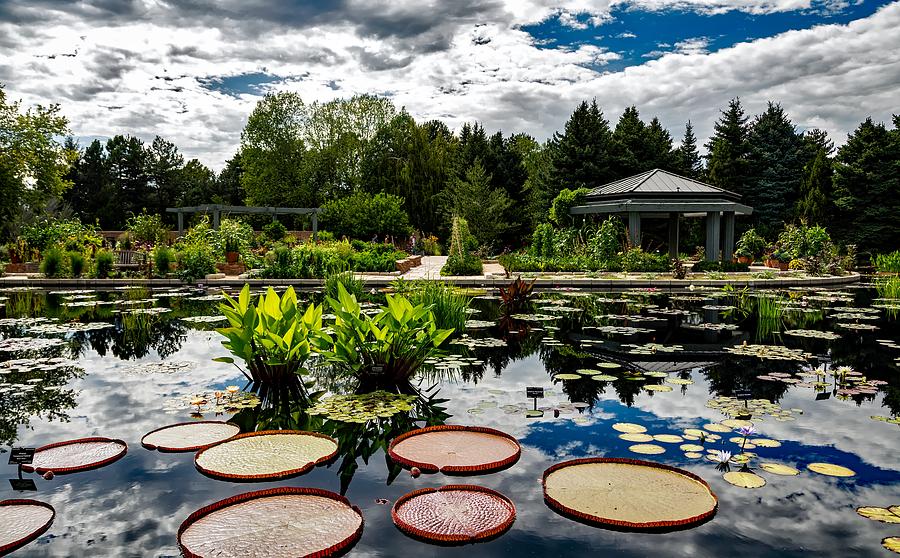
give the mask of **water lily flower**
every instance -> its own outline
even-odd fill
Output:
[[[739,429],[739,433],[745,438],[750,436],[756,433],[757,431],[753,425],[742,427]]]
[[[721,464],[725,464],[729,462],[732,456],[731,452],[724,450],[718,450],[715,455],[717,461]]]

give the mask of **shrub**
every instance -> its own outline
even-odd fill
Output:
[[[97,278],[108,278],[114,266],[114,256],[109,250],[101,250],[96,254],[95,265],[95,271]]]
[[[40,267],[41,272],[48,278],[54,278],[63,277],[65,274],[65,255],[61,249],[53,247],[47,250],[44,254]]]
[[[168,241],[168,226],[164,225],[162,218],[159,214],[148,214],[145,209],[143,213],[137,214],[133,214],[126,220],[126,230],[130,232],[130,238],[134,241],[154,245]]]
[[[756,232],[755,228],[751,228],[742,234],[736,246],[735,255],[739,256],[748,257],[754,260],[759,260],[763,255],[767,246],[766,240]]]
[[[72,276],[76,278],[81,276],[84,270],[85,264],[85,260],[84,255],[80,252],[75,251],[67,253],[67,256]]]
[[[441,270],[441,275],[481,275],[483,270],[482,263],[479,257],[472,253],[470,248],[473,244],[474,238],[469,231],[468,225],[465,219],[458,217],[454,217],[452,222],[451,243],[449,256],[447,262]]]
[[[570,213],[570,209],[575,206],[582,204],[586,195],[591,191],[586,188],[580,188],[573,190],[566,188],[561,191],[552,202],[549,215],[550,220],[561,226],[567,226],[573,224],[574,220]]]
[[[532,256],[540,258],[551,258],[555,255],[554,232],[553,226],[549,223],[543,223],[538,225],[532,235],[532,240],[529,252]]]
[[[360,192],[346,197],[327,201],[322,207],[323,212],[320,218],[322,225],[338,237],[344,236],[357,239],[370,239],[377,235],[390,235],[400,239],[410,234],[411,228],[408,215],[403,207],[404,202],[403,198],[385,193],[371,194]]]
[[[218,239],[221,246],[220,250],[223,252],[235,252],[243,255],[248,252],[253,241],[253,230],[250,225],[239,220],[226,218],[221,221],[218,231]]]
[[[216,258],[211,248],[200,245],[187,245],[177,254],[178,268],[178,275],[183,281],[191,282],[216,272]]]
[[[425,255],[440,256],[442,252],[441,251],[441,247],[438,241],[438,238],[434,236],[429,236],[421,239],[421,247],[422,251]]]
[[[263,226],[262,231],[264,237],[273,242],[278,242],[282,241],[287,233],[286,227],[278,220],[273,220],[273,221]]]
[[[692,272],[749,272],[749,265],[745,264],[727,261],[711,261],[701,260],[692,265]]]
[[[59,245],[68,246],[67,250],[76,251],[83,251],[90,247],[98,248],[104,244],[95,227],[82,225],[77,219],[51,219],[24,226],[21,233],[21,238],[28,247],[42,252],[51,247]]]
[[[166,246],[162,245],[156,247],[152,253],[153,262],[157,274],[164,277],[171,271],[171,265],[174,258],[174,252]]]
[[[627,250],[619,257],[622,270],[626,272],[660,272],[669,271],[670,267],[670,263],[667,256],[645,252],[640,247],[635,247]]]
[[[590,255],[604,262],[612,260],[622,248],[624,244],[624,225],[618,217],[611,216],[607,218],[593,234],[589,238],[587,243]]]

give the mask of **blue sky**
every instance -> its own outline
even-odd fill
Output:
[[[267,91],[295,90],[307,103],[368,93],[384,95],[420,120],[439,118],[454,130],[475,119],[489,131],[524,132],[543,142],[561,129],[576,105],[594,98],[611,120],[633,103],[647,121],[655,116],[679,139],[688,119],[704,144],[722,107],[739,95],[749,116],[763,111],[768,101],[780,102],[799,129],[823,128],[839,146],[866,116],[889,123],[900,93],[900,0],[649,0],[323,0],[314,2],[269,0],[79,0],[0,0],[0,82],[9,98],[31,104],[59,103],[75,136],[87,138],[131,134],[151,142],[156,134],[176,143],[184,154],[217,169],[239,149],[241,132],[252,109]]]

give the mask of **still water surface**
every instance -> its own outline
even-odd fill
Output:
[[[899,340],[896,314],[882,308],[848,318],[842,308],[873,308],[874,290],[856,287],[840,292],[782,292],[777,304],[786,310],[772,320],[761,318],[757,297],[731,296],[717,291],[685,293],[675,297],[650,293],[547,293],[532,312],[563,317],[550,321],[518,322],[505,333],[493,327],[468,331],[473,338],[504,339],[500,347],[449,348],[481,363],[441,377],[437,397],[449,423],[489,426],[512,434],[523,444],[521,461],[505,471],[461,480],[496,489],[514,501],[519,516],[511,530],[495,540],[468,547],[437,547],[405,537],[391,523],[390,506],[400,495],[417,488],[460,482],[458,478],[426,474],[417,479],[391,465],[380,448],[366,462],[347,458],[288,481],[245,485],[214,480],[197,473],[190,454],[163,454],[142,449],[139,442],[144,433],[169,423],[189,420],[189,410],[167,410],[179,397],[241,383],[242,377],[233,367],[210,360],[225,353],[212,326],[184,321],[184,316],[217,314],[214,303],[195,299],[207,293],[186,290],[170,297],[166,292],[53,294],[4,292],[0,317],[50,316],[62,323],[72,320],[109,322],[115,327],[65,335],[66,344],[40,354],[74,359],[76,367],[46,375],[63,389],[23,396],[12,391],[16,378],[7,373],[0,401],[2,445],[33,446],[85,436],[120,438],[129,444],[128,456],[104,468],[45,480],[34,474],[37,493],[14,492],[9,482],[0,483],[0,498],[31,497],[53,504],[58,514],[49,532],[14,555],[26,557],[179,557],[175,534],[181,522],[199,507],[242,492],[277,486],[311,486],[343,493],[365,513],[365,531],[350,556],[669,556],[890,556],[880,543],[884,537],[900,535],[900,525],[886,525],[858,517],[855,507],[900,505],[900,426],[870,417],[895,418],[900,410]],[[743,390],[777,404],[795,420],[753,417],[760,436],[781,442],[780,448],[754,448],[758,461],[784,463],[802,470],[798,476],[776,476],[758,470],[768,484],[750,491],[727,484],[713,462],[687,458],[676,444],[664,444],[666,453],[648,458],[684,468],[705,478],[719,498],[720,510],[713,520],[696,528],[665,534],[622,533],[580,524],[556,514],[544,504],[540,482],[542,471],[555,462],[586,456],[637,457],[611,426],[619,421],[643,424],[651,434],[675,433],[728,418],[708,401]],[[655,374],[642,381],[559,380],[554,375],[594,367],[604,361]],[[771,360],[728,354],[722,349],[746,342],[801,348],[812,357],[802,361]],[[839,395],[830,372],[843,365],[884,383],[872,394]],[[791,384],[756,376],[810,371],[824,366],[829,387]],[[141,300],[135,307],[172,307],[172,312],[138,317],[114,311],[135,306],[72,304],[81,301],[125,299]],[[33,319],[0,325],[0,337],[63,337],[50,331],[25,331]],[[825,477],[805,469],[812,461],[840,464],[857,472],[850,478]],[[495,321],[498,313],[496,300],[475,300],[473,319]],[[527,386],[544,386],[543,417],[525,417],[536,402],[525,397]],[[841,336],[833,341],[782,334],[789,329],[831,330]],[[737,452],[739,447],[726,436],[706,447]],[[672,392],[649,391],[641,387],[651,382],[672,386]],[[721,331],[689,327],[706,323],[733,324]],[[872,324],[876,330],[845,329],[837,323]],[[137,368],[135,364],[176,363],[171,369]],[[595,327],[628,325],[645,331],[599,329]],[[24,355],[0,352],[0,362]],[[6,478],[16,478],[15,467],[6,467]],[[660,347],[624,347],[654,342]],[[683,385],[666,383],[671,379],[690,380]],[[395,433],[381,432],[382,441]]]

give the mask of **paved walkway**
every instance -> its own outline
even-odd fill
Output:
[[[448,258],[447,256],[423,256],[421,265],[413,268],[402,276],[405,280],[426,279],[436,279],[440,278],[440,270],[445,264]]]

